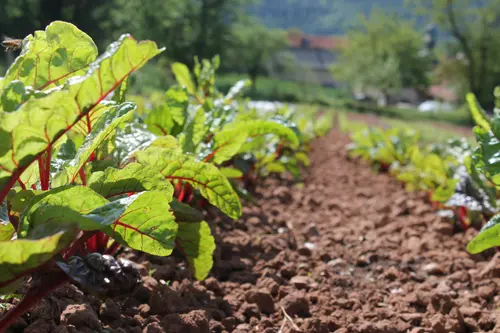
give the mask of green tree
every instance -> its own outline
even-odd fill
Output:
[[[0,11],[2,15],[0,22],[0,34],[16,38],[23,38],[34,31],[42,29],[53,21],[58,20],[62,20],[73,23],[89,34],[100,37],[95,43],[102,44],[106,38],[103,36],[102,23],[107,20],[107,12],[113,5],[112,0],[2,0],[0,3]]]
[[[237,24],[233,30],[233,37],[232,46],[227,59],[231,68],[246,72],[252,82],[252,86],[255,91],[256,85],[258,75],[263,73],[273,57],[285,48],[287,44],[286,32],[278,29],[268,29],[263,25],[253,21]]]
[[[232,39],[232,27],[246,16],[245,9],[253,0],[149,0],[146,6],[143,2],[126,0],[114,0],[114,8],[111,12],[111,20],[109,30],[129,31],[139,38],[148,38],[168,47],[164,53],[169,59],[185,63],[192,66],[194,57],[211,58],[218,53],[223,57]]]
[[[454,43],[451,50],[458,50],[450,58],[455,58],[459,54],[458,61],[448,61],[451,59],[445,59],[448,67],[454,64],[454,70],[450,71],[456,79],[456,74],[460,74],[459,78],[464,82],[468,90],[476,95],[479,100],[485,107],[492,108],[494,104],[494,97],[491,93],[496,85],[500,85],[500,65],[497,60],[500,49],[500,0],[412,0],[411,4],[416,5],[421,14],[428,16],[440,26],[446,32],[453,37]]]
[[[412,23],[401,19],[395,15],[386,13],[375,8],[369,17],[362,15],[356,25],[348,31],[348,45],[342,49],[338,62],[333,66],[332,71],[335,79],[344,83],[349,87],[365,91],[376,90],[383,96],[383,100],[387,100],[388,95],[399,92],[401,88],[409,87],[423,90],[429,85],[428,74],[430,67],[429,58],[422,55],[424,44],[423,36],[415,30]]]

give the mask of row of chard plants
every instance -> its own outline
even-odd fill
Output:
[[[428,193],[429,201],[439,214],[449,218],[459,229],[466,230],[471,227],[482,228],[477,236],[468,244],[467,249],[470,253],[475,254],[500,246],[500,206],[498,202],[500,183],[500,109],[495,109],[492,119],[487,115],[478,103],[474,95],[469,93],[467,99],[471,113],[476,124],[473,130],[478,144],[474,146],[464,138],[449,140],[445,143],[423,145],[419,138],[419,133],[409,128],[399,128],[359,127],[351,133],[352,142],[348,147],[350,156],[365,159],[381,172],[388,172],[404,184],[408,191],[424,191]],[[344,125],[345,129],[349,130],[350,125]]]
[[[102,297],[131,291],[141,276],[132,263],[115,257],[122,246],[157,256],[169,256],[174,250],[185,257],[195,278],[203,279],[210,273],[215,242],[203,212],[211,205],[235,220],[243,213],[240,197],[248,197],[248,191],[261,177],[273,173],[289,172],[299,178],[301,165],[308,165],[307,152],[309,141],[331,128],[332,115],[302,114],[293,109],[285,108],[264,112],[251,107],[237,96],[249,83],[240,81],[225,95],[213,88],[219,59],[197,61],[192,74],[184,64],[174,63],[172,69],[178,83],[165,93],[162,103],[150,109],[138,112],[135,104],[125,100],[129,76],[162,51],[153,41],[137,41],[128,34],[123,35],[100,56],[92,39],[72,24],[56,20],[43,31],[37,31],[23,40],[21,52],[0,82],[0,295],[12,293],[28,280],[30,288],[19,303],[0,318],[0,332],[4,332],[14,321],[48,293],[65,283],[73,283]]]

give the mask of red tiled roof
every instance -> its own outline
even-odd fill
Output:
[[[432,97],[440,99],[449,102],[454,102],[458,100],[457,94],[456,94],[455,90],[445,84],[440,84],[442,85],[435,85],[430,87],[429,89],[429,93]]]
[[[288,35],[289,47],[302,47],[303,43],[303,39],[309,40],[309,48],[322,49],[326,49],[330,50],[342,47],[346,45],[347,39],[343,36],[314,36],[302,34],[294,33],[289,33]]]

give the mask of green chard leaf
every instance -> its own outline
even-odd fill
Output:
[[[216,133],[214,139],[214,147],[209,155],[205,157],[205,161],[212,161],[216,164],[220,164],[230,159],[239,152],[240,148],[244,144],[248,137],[248,132],[237,129],[231,129]]]
[[[299,138],[294,130],[285,125],[280,122],[269,120],[253,120],[239,123],[230,126],[231,129],[241,131],[246,131],[249,137],[253,138],[270,134],[275,135],[287,141],[292,148],[297,148],[300,143]],[[241,153],[247,150],[245,144],[240,151]]]
[[[180,141],[184,152],[194,152],[206,134],[208,129],[205,125],[206,118],[204,109],[200,107],[196,109],[194,113],[186,120],[185,125]]]
[[[476,124],[482,128],[487,131],[490,131],[491,127],[491,122],[490,120],[479,104],[477,100],[475,95],[472,93],[468,93],[466,97],[471,113]]]
[[[69,139],[63,143],[57,153],[55,157],[51,159],[51,173],[56,174],[63,170],[65,164],[68,163],[76,157],[77,151],[76,146],[74,140]],[[31,166],[36,165],[35,163]]]
[[[21,104],[25,102],[31,98],[39,98],[47,95],[47,93],[35,90],[31,87],[25,87],[24,83],[18,80],[14,80],[7,85],[3,90],[0,97],[0,110],[7,112],[12,112],[16,110]]]
[[[203,213],[196,209],[188,205],[178,201],[177,199],[172,199],[174,200],[170,202],[170,206],[173,212],[176,221],[180,221],[192,223],[195,222],[201,222],[204,218]]]
[[[43,226],[50,227],[51,225],[56,226],[69,222],[76,223],[80,229],[87,230],[98,230],[104,227],[100,222],[86,217],[83,214],[91,213],[92,211],[109,203],[109,201],[88,187],[82,186],[64,186],[49,191],[43,192],[32,197],[22,215],[20,219],[20,236],[24,238],[30,237],[32,230],[38,227]]]
[[[196,279],[201,280],[205,279],[208,275],[213,265],[213,255],[216,245],[209,226],[207,222],[203,221],[196,223],[188,223],[180,222],[177,236],[176,243],[180,250],[187,258],[188,262],[194,271],[194,275]]]
[[[152,190],[165,192],[171,198],[173,195],[173,187],[170,181],[166,180],[156,169],[142,165],[138,163],[131,163],[122,169],[108,168],[104,171],[96,172],[92,174],[88,181],[88,186],[96,192],[107,198],[132,192],[140,192]]]
[[[483,227],[477,236],[468,244],[467,249],[471,254],[476,254],[486,250],[493,247],[500,246],[500,215],[496,215],[485,225]]]
[[[5,88],[11,82],[15,80],[19,80],[27,86],[31,86],[37,90],[49,89],[62,84],[71,77],[75,76],[84,75],[87,71],[90,64],[97,58],[97,47],[91,38],[72,24],[60,21],[56,21],[47,26],[46,31],[35,31],[34,36],[30,35],[23,40],[23,47],[20,55],[6,73],[3,84]]]
[[[240,178],[244,175],[242,171],[238,169],[229,167],[224,167],[226,168],[220,168],[221,172],[225,177],[230,178]]]
[[[230,88],[229,92],[227,94],[224,99],[226,103],[232,100],[243,92],[245,88],[252,86],[251,85],[251,80],[240,80]]]
[[[124,79],[117,89],[114,91],[112,100],[117,103],[120,104],[125,102],[126,98],[126,94],[128,90],[129,84],[128,85],[129,80],[128,76],[126,79]]]
[[[11,187],[16,183],[19,176],[39,157],[51,149],[56,142],[60,138],[88,114],[131,73],[141,67],[150,59],[161,52],[154,42],[142,42],[138,43],[128,35],[124,35],[116,42],[112,44],[102,56],[89,66],[89,70],[85,76],[73,77],[68,80],[64,86],[53,90],[45,97],[30,100],[23,104],[14,112],[0,112],[0,202],[4,199]]]
[[[473,161],[478,169],[485,173],[486,177],[490,179],[495,185],[500,185],[500,140],[491,131],[487,131],[480,127],[475,127],[474,130],[479,146],[478,150],[473,154]]]
[[[178,227],[169,206],[169,202],[171,198],[166,192],[152,191],[148,192],[144,192],[134,195],[127,199],[133,198],[133,201],[121,215],[116,218],[114,223],[102,230],[118,242],[133,249],[160,256],[167,256],[171,254],[175,245],[175,239]]]
[[[54,234],[45,236],[35,239],[20,239],[12,241],[0,241],[0,289],[8,286],[23,276],[28,272],[38,268],[52,259],[71,243],[76,235],[75,230],[71,229],[68,231],[60,231]],[[36,234],[40,234],[38,231]]]
[[[190,72],[188,68],[185,64],[179,63],[178,62],[172,64],[172,72],[173,72],[178,83],[181,87],[186,88],[189,93],[193,95],[197,94],[196,93],[196,87],[192,79]]]
[[[145,151],[138,151],[135,155],[138,162],[152,167],[159,171],[167,179],[173,181],[180,181],[189,183],[196,189],[213,205],[217,207],[226,214],[233,218],[238,218],[241,214],[241,203],[238,196],[227,179],[220,171],[217,167],[210,163],[199,162],[189,155],[182,154],[166,149],[148,149]]]
[[[157,135],[165,135],[170,134],[175,135],[179,134],[185,121],[187,115],[188,97],[184,89],[177,87],[172,87],[166,92],[164,104],[152,110],[145,119],[145,123],[148,125],[148,129],[153,133]]]
[[[115,129],[126,121],[130,119],[135,109],[135,104],[129,103],[125,103],[111,107],[108,111],[101,116],[78,150],[73,160],[69,161],[62,167],[62,171],[54,176],[51,186],[55,187],[74,182],[77,177],[80,170],[89,159],[94,151],[112,134]]]

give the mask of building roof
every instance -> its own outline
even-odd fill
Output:
[[[429,94],[433,97],[448,102],[455,102],[459,99],[455,90],[445,83],[438,85],[434,85],[429,88]]]
[[[307,35],[295,32],[290,32],[288,35],[289,46],[295,48],[307,48],[320,49],[331,50],[343,47],[347,44],[347,38],[343,36],[317,36]]]

